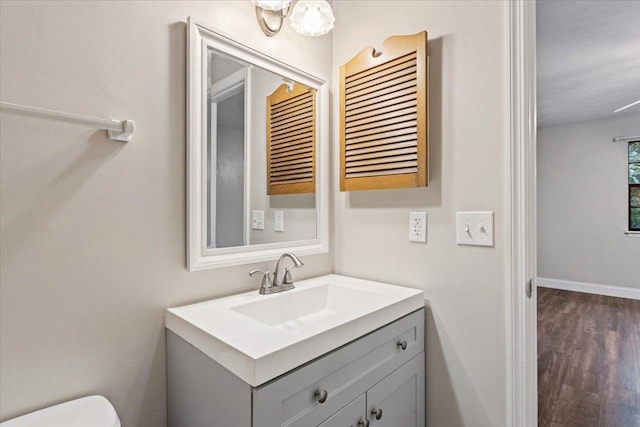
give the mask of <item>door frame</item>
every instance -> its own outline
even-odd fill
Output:
[[[508,266],[507,319],[509,341],[507,358],[508,366],[508,425],[528,427],[537,426],[537,355],[536,234],[536,20],[536,1],[512,0],[509,4],[509,44],[508,51],[510,55],[509,126],[509,155],[508,159],[510,224],[509,229],[510,258]],[[527,284],[530,280],[530,298],[527,294]]]

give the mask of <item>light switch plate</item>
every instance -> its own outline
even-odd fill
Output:
[[[482,212],[457,212],[457,245],[469,245],[494,247],[494,229],[493,212],[488,211]]]
[[[413,242],[426,242],[427,230],[427,212],[410,212],[409,227],[409,240]]]
[[[275,211],[275,219],[274,230],[277,232],[283,232],[284,230],[284,212],[282,211]]]
[[[257,230],[264,230],[264,211],[262,210],[252,210],[252,229]]]

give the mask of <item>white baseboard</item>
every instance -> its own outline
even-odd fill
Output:
[[[564,280],[537,277],[537,286],[541,287],[572,291],[608,296],[631,299],[640,300],[640,289],[599,284],[588,283]]]

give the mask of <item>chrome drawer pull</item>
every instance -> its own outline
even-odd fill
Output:
[[[328,394],[326,390],[316,390],[314,394],[315,397],[317,397],[319,403],[323,403],[327,400]]]
[[[397,342],[397,346],[401,348],[403,351],[406,350],[407,346],[407,342],[406,340],[402,340]]]
[[[382,409],[375,409],[375,408],[371,410],[371,414],[374,415],[376,420],[380,420],[382,416]]]
[[[364,421],[361,417],[358,422],[358,427],[369,427],[370,423],[368,419],[364,419]]]

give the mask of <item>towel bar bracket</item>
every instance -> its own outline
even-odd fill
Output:
[[[122,125],[123,129],[122,131],[107,130],[108,137],[112,140],[124,142],[128,142],[130,141],[135,129],[135,122],[131,120],[122,120],[124,121],[113,120],[114,122]]]

